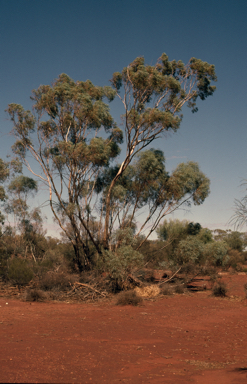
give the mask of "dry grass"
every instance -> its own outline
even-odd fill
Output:
[[[134,289],[137,294],[138,295],[145,298],[150,298],[155,297],[159,295],[161,290],[157,285],[151,285],[141,288],[138,287]]]

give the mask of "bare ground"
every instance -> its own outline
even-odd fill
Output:
[[[0,382],[73,383],[160,383],[185,384],[189,383],[208,384],[247,384],[247,303],[243,287],[247,280],[247,274],[226,275],[221,278],[227,283],[229,289],[228,298],[214,298],[209,291],[169,296],[153,301],[145,301],[143,307],[115,306],[113,302],[103,302],[95,304],[75,303],[31,303],[0,296]]]

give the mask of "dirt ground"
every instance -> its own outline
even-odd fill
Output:
[[[153,301],[145,301],[143,305],[138,307],[125,307],[115,306],[114,302],[93,304],[77,303],[32,303],[0,297],[0,382],[69,383],[160,383],[185,384],[189,383],[208,384],[247,384],[247,303],[243,287],[247,280],[247,274],[226,275],[221,278],[227,282],[229,290],[228,298],[216,298],[208,291],[169,296]]]

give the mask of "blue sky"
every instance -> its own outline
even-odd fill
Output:
[[[176,213],[175,217],[201,223],[204,227],[226,229],[233,213],[234,199],[243,197],[245,189],[240,186],[242,179],[247,178],[246,86],[247,40],[247,0],[161,0],[113,0],[104,1],[96,0],[85,1],[73,0],[1,0],[0,29],[0,156],[5,159],[14,140],[9,136],[11,125],[4,110],[10,102],[22,104],[25,108],[31,108],[30,96],[31,90],[36,88],[41,84],[50,84],[60,73],[64,72],[74,79],[84,81],[89,78],[95,85],[108,85],[113,72],[120,71],[138,56],[144,56],[147,64],[154,64],[163,52],[167,53],[170,59],[182,60],[186,64],[192,56],[215,65],[218,79],[216,94],[199,104],[199,110],[195,115],[187,108],[183,111],[184,119],[178,132],[156,142],[153,146],[164,151],[168,170],[172,171],[178,163],[190,160],[198,162],[201,169],[211,180],[211,194],[202,206]],[[123,110],[119,102],[112,102],[111,111],[117,122]],[[47,226],[53,235],[52,220],[48,214]],[[43,201],[44,197],[40,191],[37,200],[40,205]]]

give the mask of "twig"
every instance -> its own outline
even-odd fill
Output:
[[[91,286],[87,284],[83,283],[75,282],[74,285],[77,285],[85,287],[90,289],[98,293],[103,296],[105,296],[105,294],[97,290]]]
[[[182,267],[181,267],[170,277],[172,278],[167,279],[164,281],[158,284],[159,286],[171,280],[172,280],[173,277],[180,271]]]

